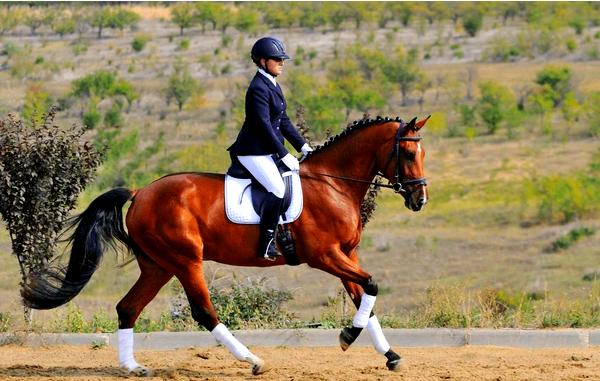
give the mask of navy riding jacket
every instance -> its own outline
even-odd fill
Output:
[[[279,160],[289,153],[283,144],[285,137],[299,153],[305,141],[295,128],[286,114],[286,101],[279,85],[275,86],[268,78],[258,72],[251,82],[246,93],[245,105],[246,118],[236,141],[227,149],[237,156],[254,155],[269,155],[276,154]]]

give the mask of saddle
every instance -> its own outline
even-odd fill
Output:
[[[225,176],[225,208],[227,217],[231,222],[241,224],[260,224],[260,212],[263,201],[268,192],[251,174],[239,161],[234,155],[230,155],[232,163]],[[301,215],[303,199],[299,173],[290,171],[282,162],[275,160],[284,182],[285,187],[285,191],[279,224],[286,224],[294,221]]]

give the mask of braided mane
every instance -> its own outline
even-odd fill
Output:
[[[383,123],[394,121],[398,122],[402,122],[402,119],[399,117],[394,118],[377,116],[375,119],[366,119],[356,120],[348,124],[346,128],[338,134],[329,138],[322,144],[315,147],[314,151],[310,152],[306,155],[304,159],[307,159],[311,157],[315,154],[322,151],[329,146],[335,142],[357,130]]]

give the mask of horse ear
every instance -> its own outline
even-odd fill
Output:
[[[424,119],[417,122],[416,123],[414,127],[414,130],[417,131],[421,129],[427,122],[430,119],[431,115],[429,115]]]
[[[406,130],[410,130],[410,129],[414,130],[415,128],[415,123],[417,119],[415,116],[406,126]]]

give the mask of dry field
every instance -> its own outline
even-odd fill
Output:
[[[195,348],[166,351],[140,351],[136,356],[139,362],[151,367],[156,374],[147,380],[330,380],[383,380],[426,381],[449,380],[496,381],[527,380],[532,381],[585,380],[598,380],[600,372],[600,358],[596,349],[539,349],[535,350],[492,347],[438,348],[401,348],[399,352],[403,357],[403,365],[400,371],[392,373],[386,369],[383,356],[377,354],[372,348],[356,347],[343,354],[338,348],[253,348],[254,353],[263,358],[272,369],[260,376],[252,376],[246,363],[237,362],[222,348]],[[30,348],[11,345],[0,347],[0,378],[4,380],[51,381],[68,380],[122,380],[125,375],[117,368],[117,354],[114,348],[91,349],[84,347],[69,346],[38,348]]]

